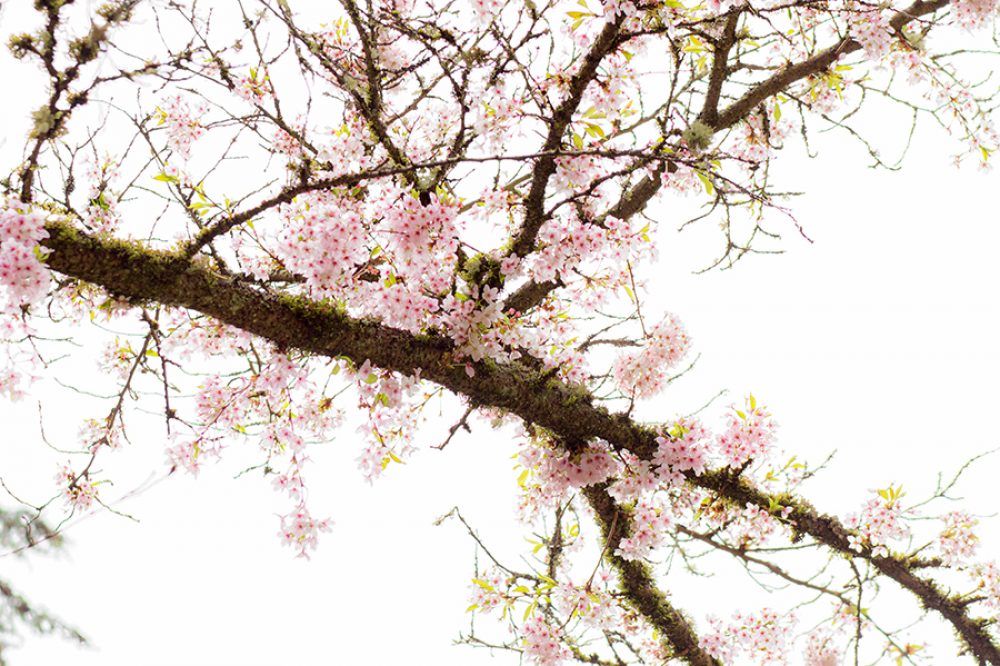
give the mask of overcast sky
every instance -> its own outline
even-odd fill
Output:
[[[730,270],[693,275],[713,258],[717,236],[705,231],[676,234],[686,202],[667,200],[650,213],[661,221],[661,273],[653,305],[675,312],[685,323],[701,358],[693,372],[646,409],[662,418],[693,411],[725,388],[716,410],[752,391],[780,421],[782,447],[816,462],[835,449],[838,453],[826,474],[810,488],[819,510],[844,513],[861,506],[870,490],[901,482],[914,499],[933,487],[937,471],[953,471],[971,456],[1000,446],[997,432],[1000,320],[996,173],[954,169],[949,158],[960,147],[926,131],[899,173],[867,170],[864,152],[839,136],[821,143],[821,158],[809,161],[794,149],[782,156],[783,185],[806,193],[791,204],[814,243],[809,245],[782,221],[784,255],[751,257]],[[13,656],[16,666],[174,664],[309,665],[350,663],[507,664],[517,658],[450,645],[465,627],[474,549],[456,523],[433,528],[432,520],[457,505],[498,549],[513,558],[522,551],[524,531],[514,521],[516,481],[510,435],[479,427],[441,452],[426,450],[370,488],[356,469],[357,441],[350,429],[316,454],[309,476],[313,511],[336,521],[309,563],[279,545],[276,515],[285,504],[257,479],[234,479],[232,467],[209,468],[196,480],[177,475],[118,505],[139,522],[104,513],[76,522],[65,531],[70,545],[62,558],[0,559],[0,576],[85,632],[94,648],[83,650],[57,639],[29,638]],[[0,476],[30,497],[43,498],[63,457],[40,443],[37,403],[48,404],[45,385],[32,399],[13,405],[1,402]],[[165,473],[162,427],[151,427],[140,442],[114,456],[124,478],[111,497]],[[983,514],[995,510],[1000,457],[988,458],[971,471],[962,487],[970,508]],[[30,108],[8,93],[0,111],[8,142],[0,150],[4,172],[16,158]],[[59,404],[46,406],[46,428],[72,434],[87,408],[58,393]],[[984,528],[984,553],[1000,552],[997,528]],[[899,132],[896,115],[871,119],[872,129]],[[425,441],[436,444],[442,433],[431,429]],[[4,56],[0,69],[20,74]],[[8,92],[30,82],[7,81]]]

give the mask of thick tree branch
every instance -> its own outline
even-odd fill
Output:
[[[850,37],[845,37],[835,44],[805,60],[789,65],[771,77],[753,87],[736,101],[719,113],[713,128],[719,130],[731,127],[741,120],[762,102],[798,81],[825,70],[843,56],[863,48],[859,42]],[[890,21],[890,25],[896,32],[900,32],[904,26],[912,20],[934,12],[948,5],[950,0],[917,0],[907,8],[896,13]]]
[[[629,561],[617,555],[616,551],[622,538],[631,532],[632,521],[622,511],[607,491],[607,484],[603,483],[585,488],[583,493],[596,513],[606,547],[606,557],[619,573],[623,590],[632,606],[653,626],[661,632],[669,646],[673,655],[694,666],[719,666],[720,662],[714,659],[699,646],[699,642],[689,620],[672,605],[666,595],[658,588],[650,566],[640,561]],[[617,525],[613,532],[612,525]]]
[[[763,101],[784,90],[796,82],[827,69],[842,56],[860,50],[861,44],[849,37],[803,61],[788,65],[778,73],[753,87],[739,99],[720,112],[718,104],[728,68],[728,54],[735,42],[735,34],[739,13],[733,13],[728,18],[723,35],[718,42],[705,103],[698,120],[718,131],[731,127],[742,120]],[[642,211],[663,186],[660,177],[662,170],[646,177],[624,193],[618,203],[605,214],[625,220]],[[541,303],[559,284],[555,282],[538,283],[530,281],[511,294],[504,303],[504,311],[511,308],[524,313]],[[897,13],[890,21],[892,28],[898,32],[910,21],[938,10],[948,5],[950,0],[917,0],[908,8]],[[538,227],[544,221],[539,218]]]
[[[546,153],[557,150],[561,146],[566,130],[579,106],[587,86],[596,78],[598,68],[603,59],[620,45],[622,37],[620,31],[625,17],[620,13],[613,21],[609,21],[595,40],[576,73],[571,79],[564,99],[555,110],[549,122],[549,130],[541,150]],[[525,200],[525,219],[511,246],[512,253],[523,258],[532,251],[538,231],[545,222],[544,200],[549,180],[556,170],[556,158],[545,155],[537,160],[534,167],[528,194]]]
[[[678,168],[671,162],[663,163],[661,162],[653,173],[644,177],[633,187],[624,192],[618,202],[599,218],[603,220],[611,216],[625,221],[641,212],[662,186],[661,175],[665,172],[674,172]],[[530,280],[510,294],[503,303],[503,311],[514,310],[522,313],[527,312],[542,303],[551,292],[564,285],[560,280],[540,282]]]
[[[722,35],[715,41],[714,46],[713,64],[703,108],[697,120],[713,128],[718,120],[718,105],[723,85],[729,72],[728,60],[730,51],[736,42],[736,30],[741,13],[740,9],[734,9],[725,20]]]
[[[450,339],[431,335],[414,335],[370,321],[351,318],[332,305],[253,286],[219,274],[206,264],[190,261],[181,253],[150,249],[138,242],[94,237],[78,230],[66,221],[51,221],[45,226],[51,236],[42,243],[49,252],[48,264],[53,270],[103,287],[114,295],[133,301],[155,301],[164,305],[190,308],[267,339],[280,348],[295,348],[326,356],[348,356],[359,364],[367,360],[378,366],[432,381],[483,405],[505,409],[527,422],[549,429],[565,442],[587,442],[598,437],[649,460],[657,449],[656,431],[592,403],[592,396],[582,388],[572,387],[519,363],[499,364],[488,361],[476,363],[474,377],[467,374],[464,360],[457,359]],[[905,559],[873,557],[870,548],[855,554],[848,539],[849,531],[834,517],[822,515],[806,503],[790,497],[773,497],[761,491],[730,469],[686,474],[690,484],[713,491],[740,508],[750,503],[770,511],[775,503],[792,509],[783,520],[795,530],[845,555],[867,559],[873,567],[914,594],[926,608],[937,611],[951,624],[974,655],[983,662],[1000,665],[1000,650],[991,638],[985,623],[968,616],[967,605],[943,591],[934,583],[915,575]]]

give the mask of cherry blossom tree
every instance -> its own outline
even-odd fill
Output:
[[[895,484],[869,496],[857,488],[857,513],[837,518],[810,504],[800,489],[823,465],[809,465],[778,437],[775,416],[752,393],[723,412],[671,415],[657,397],[689,366],[692,344],[679,316],[650,308],[662,208],[679,195],[700,199],[721,234],[710,267],[728,267],[749,254],[780,251],[782,234],[807,235],[770,178],[770,166],[785,145],[832,127],[864,145],[877,165],[892,166],[852,122],[879,98],[910,122],[935,121],[955,136],[959,160],[987,166],[999,140],[990,123],[991,89],[967,55],[989,41],[996,8],[993,0],[752,0],[342,0],[336,4],[264,0],[215,3],[115,0],[99,7],[67,0],[39,0],[19,8],[9,49],[37,73],[43,95],[18,164],[9,166],[0,216],[0,277],[4,350],[0,389],[12,401],[29,394],[36,379],[61,373],[61,359],[96,348],[116,390],[106,409],[82,424],[76,453],[55,471],[56,493],[45,502],[19,497],[18,519],[4,521],[11,549],[52,542],[66,517],[105,506],[102,462],[131,440],[129,424],[138,409],[161,414],[167,468],[188,475],[239,451],[253,450],[255,472],[289,501],[275,530],[303,558],[337,530],[309,504],[310,449],[338,434],[356,442],[359,473],[372,481],[391,475],[430,438],[441,449],[479,423],[516,432],[518,472],[512,504],[537,535],[524,565],[493,559],[488,540],[456,510],[443,518],[461,523],[484,553],[473,574],[470,613],[496,619],[463,636],[466,643],[510,650],[532,664],[906,663],[924,660],[919,626],[943,625],[955,634],[954,651],[926,658],[1000,665],[1000,568],[978,551],[974,510],[938,511],[954,481],[914,505]],[[721,603],[706,617],[674,605],[663,561],[735,561],[751,576],[780,586],[768,608]],[[903,631],[868,603],[883,585],[908,593],[917,624]],[[455,416],[445,434],[426,423],[429,402],[441,399]]]

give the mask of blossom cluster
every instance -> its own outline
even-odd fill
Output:
[[[527,276],[538,282],[561,281],[575,302],[583,307],[594,307],[609,300],[613,295],[634,288],[630,268],[653,254],[653,246],[647,233],[648,227],[631,220],[624,221],[610,216],[600,224],[595,223],[586,211],[573,208],[554,216],[539,229],[538,239],[539,249],[523,260],[523,268]],[[577,187],[582,188],[602,172],[595,158],[586,156],[559,159],[553,184],[571,192]],[[586,199],[588,206],[597,206],[601,198]],[[564,178],[579,178],[579,185]],[[581,171],[567,171],[567,165]]]
[[[97,498],[97,483],[91,480],[88,472],[75,473],[69,465],[64,465],[56,475],[56,482],[62,490],[63,498],[72,509],[84,511],[89,510]]]
[[[872,60],[878,60],[890,52],[893,36],[893,32],[887,13],[879,7],[867,8],[849,7],[847,10],[851,36],[860,43],[867,57]]]
[[[658,465],[659,475],[668,483],[676,485],[683,481],[685,472],[702,473],[705,469],[710,451],[710,434],[703,424],[696,420],[681,418],[656,438],[658,447],[652,461]]]
[[[577,586],[570,583],[564,583],[557,586],[552,593],[553,604],[565,617],[579,618],[585,626],[595,628],[611,628],[620,625],[620,608],[613,597],[607,590],[612,587],[612,576],[610,572],[604,571],[586,586]]]
[[[690,339],[678,318],[668,313],[664,318],[649,330],[642,347],[636,351],[629,351],[621,355],[616,361],[613,368],[613,376],[616,383],[622,391],[637,398],[649,397],[662,391],[669,379],[670,372],[683,359],[690,345]]]
[[[528,660],[538,666],[556,666],[564,662],[570,655],[569,651],[562,641],[562,630],[548,623],[540,614],[536,614],[522,625],[521,631],[524,648],[524,653]]]
[[[663,482],[658,470],[651,461],[646,461],[627,451],[623,451],[619,453],[622,462],[621,470],[613,484],[608,489],[608,493],[621,504],[628,504],[647,496],[660,487]]]
[[[346,289],[355,272],[369,257],[369,251],[366,247],[366,226],[350,200],[331,193],[319,193],[295,206],[284,209],[286,223],[279,236],[276,254],[288,269],[304,277],[317,296],[338,295]]]
[[[942,517],[945,526],[937,539],[937,545],[947,566],[954,566],[968,562],[974,555],[978,545],[978,538],[974,530],[979,521],[968,513],[959,511],[949,513]]]
[[[803,656],[805,666],[840,666],[842,657],[840,649],[836,646],[834,638],[831,632],[824,630],[817,630],[809,634]]]
[[[765,410],[757,404],[755,398],[751,395],[746,406],[746,411],[733,408],[727,418],[727,428],[718,438],[717,447],[726,465],[735,468],[740,467],[755,459],[766,458],[771,451],[775,440],[776,425]]]
[[[891,487],[887,490],[879,491],[879,496],[866,502],[860,513],[848,515],[844,523],[857,533],[849,536],[850,547],[857,552],[862,552],[865,546],[871,547],[873,557],[889,557],[887,545],[893,540],[902,539],[909,535],[909,528],[905,525],[903,509],[900,499],[901,494],[899,490]]]
[[[520,134],[520,125],[522,110],[522,101],[514,95],[508,94],[502,87],[496,86],[484,91],[478,96],[482,103],[476,108],[473,118],[473,126],[485,148],[492,152],[500,152],[506,142],[517,138]]]
[[[35,303],[46,295],[50,281],[49,272],[42,260],[38,243],[49,236],[45,228],[46,214],[31,210],[30,206],[14,198],[8,198],[0,207],[0,287],[4,288],[0,302],[0,312],[12,312],[24,305]]]
[[[219,375],[208,376],[196,397],[195,410],[197,422],[172,433],[173,445],[167,449],[167,460],[172,467],[197,475],[206,460],[220,458],[224,452],[228,433],[235,431],[247,435],[256,435],[262,452],[267,455],[269,471],[274,474],[273,486],[291,501],[293,509],[280,517],[279,536],[303,558],[316,546],[319,533],[330,529],[331,521],[313,517],[308,506],[303,470],[308,462],[307,437],[324,433],[339,423],[339,413],[330,409],[311,382],[308,365],[283,353],[275,352],[263,358],[255,373],[223,380]]]
[[[358,426],[358,432],[368,441],[357,460],[359,469],[369,483],[380,477],[391,462],[401,463],[414,449],[413,440],[419,424],[418,411],[408,399],[418,393],[420,386],[419,371],[411,377],[373,369],[368,361],[355,370],[347,366],[346,374],[353,377],[359,399],[358,404],[367,418]]]
[[[1000,567],[996,562],[992,561],[977,566],[975,571],[977,582],[977,586],[982,596],[982,604],[991,611],[995,612],[1000,612]]]
[[[308,511],[303,504],[295,511],[280,517],[281,526],[279,532],[283,542],[298,551],[298,556],[308,558],[308,551],[317,548],[319,533],[331,530],[331,521],[327,519],[316,519]]]
[[[10,341],[10,337],[6,332],[0,333],[0,339],[3,339],[7,348],[0,369],[0,394],[13,402],[26,397],[28,384],[35,378],[26,371],[36,360],[34,356],[28,356],[18,353],[14,343]],[[14,330],[13,324],[18,323],[12,316],[0,315],[0,329]]]
[[[481,24],[487,24],[494,20],[495,15],[503,6],[503,0],[471,0],[470,4],[474,12],[477,21]]]
[[[111,186],[118,173],[118,164],[111,158],[106,156],[102,159],[95,158],[92,162],[88,171],[88,178],[91,184],[85,211],[85,218],[87,226],[91,229],[98,232],[111,232],[119,226],[121,219],[118,204],[118,196],[112,191]]]
[[[497,609],[505,608],[512,603],[512,599],[504,591],[508,586],[508,579],[501,573],[499,569],[495,568],[482,574],[473,580],[470,587],[472,604],[469,609],[487,613]]]
[[[996,14],[998,8],[996,0],[960,0],[952,5],[952,10],[959,25],[968,30],[984,29]]]
[[[735,613],[731,622],[727,624],[716,618],[709,618],[712,631],[704,634],[700,640],[701,647],[710,655],[726,663],[730,663],[743,656],[748,662],[764,665],[787,663],[787,653],[795,621],[794,617],[765,607],[757,614]]]
[[[556,449],[545,438],[525,436],[525,445],[518,451],[518,465],[524,469],[518,482],[524,492],[521,497],[521,515],[526,519],[536,516],[540,511],[552,508],[561,503],[570,489],[582,487],[606,480],[619,471],[619,464],[606,441],[596,440],[575,456]]]
[[[240,75],[235,85],[234,92],[245,101],[255,104],[261,102],[268,93],[270,89],[270,83],[269,76],[264,72],[256,68],[251,68],[245,73]]]
[[[633,509],[632,516],[634,527],[632,533],[627,537],[622,539],[616,551],[617,555],[627,560],[637,560],[649,557],[655,548],[661,544],[674,525],[674,521],[668,510],[664,507],[647,500],[640,500]]]
[[[748,502],[742,511],[727,525],[725,530],[730,540],[741,547],[763,544],[775,534],[783,531],[782,524],[766,510]],[[791,507],[784,507],[781,516],[786,517],[791,511]]]
[[[159,123],[167,132],[166,145],[184,160],[188,160],[191,156],[191,149],[194,142],[205,134],[205,130],[201,120],[208,108],[202,102],[192,109],[185,98],[179,95],[175,95],[167,100],[158,109]]]

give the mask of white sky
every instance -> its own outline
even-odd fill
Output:
[[[996,172],[955,171],[948,158],[958,147],[927,133],[897,174],[864,169],[864,154],[841,137],[813,161],[788,153],[783,184],[807,193],[792,205],[815,245],[786,232],[785,255],[748,258],[729,271],[691,275],[713,257],[715,235],[701,232],[675,235],[668,202],[652,214],[664,222],[661,240],[663,271],[655,304],[681,316],[702,356],[697,368],[649,407],[664,417],[697,409],[722,388],[731,391],[718,408],[753,391],[780,421],[782,447],[815,462],[837,448],[837,458],[811,491],[818,509],[843,513],[861,506],[869,490],[902,481],[913,499],[927,493],[938,471],[950,472],[975,454],[1000,446],[996,423],[1000,369],[1000,316]],[[432,528],[431,522],[456,504],[496,549],[516,559],[526,535],[514,520],[515,489],[510,436],[479,427],[441,452],[426,450],[370,488],[353,464],[359,449],[351,430],[317,454],[310,473],[312,510],[337,522],[309,563],[294,558],[278,541],[276,515],[285,505],[258,478],[233,480],[231,467],[208,468],[197,481],[179,475],[118,506],[140,522],[100,513],[68,528],[69,545],[62,558],[0,559],[0,576],[89,635],[94,649],[81,650],[60,640],[29,637],[13,657],[17,666],[217,664],[249,665],[366,663],[517,664],[516,657],[450,645],[467,622],[474,547],[455,522]],[[30,497],[45,497],[61,457],[40,443],[35,402],[0,404],[0,476]],[[114,457],[138,481],[163,471],[163,429],[151,427],[145,439]],[[984,514],[996,510],[1000,455],[979,463],[962,486],[969,508]],[[0,151],[6,171],[31,106],[12,93],[23,85],[15,78],[0,111],[9,142]],[[62,403],[47,407],[46,429],[75,431],[81,405]],[[1000,552],[997,527],[984,527],[983,554]],[[886,132],[905,131],[888,115],[872,124]],[[438,443],[441,431],[428,430],[427,443]],[[0,67],[18,76],[4,55]]]

